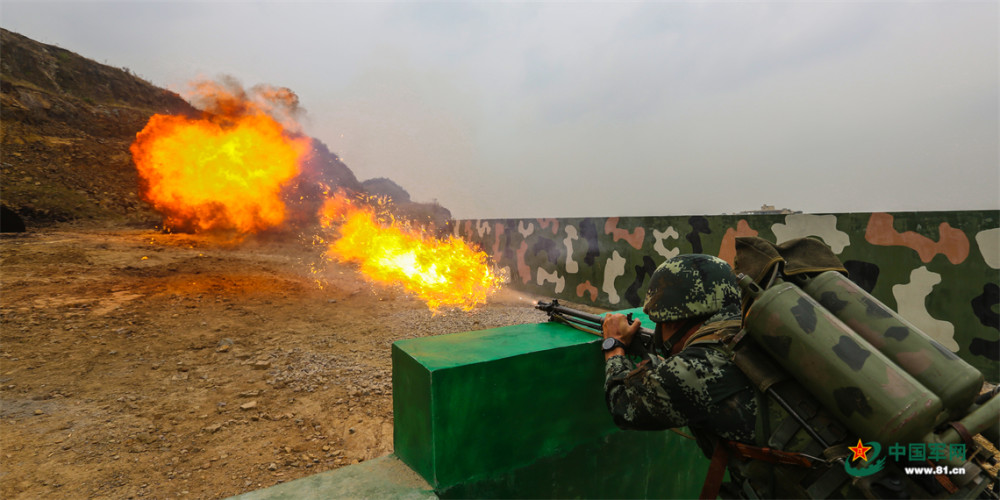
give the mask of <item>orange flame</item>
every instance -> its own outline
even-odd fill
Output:
[[[234,230],[247,233],[278,226],[285,220],[286,208],[281,198],[281,190],[299,174],[299,159],[308,152],[309,139],[288,137],[284,127],[253,104],[249,103],[229,115],[207,114],[198,119],[172,115],[154,115],[137,137],[130,149],[141,179],[142,197],[164,216],[164,226],[173,229],[200,231],[217,229]]]
[[[359,263],[359,270],[369,281],[389,285],[399,285],[425,301],[431,311],[436,313],[440,307],[455,307],[467,311],[486,302],[487,298],[498,291],[504,280],[492,270],[485,252],[475,250],[459,238],[437,239],[417,230],[392,224],[381,224],[373,208],[358,206],[341,193],[324,202],[320,216],[323,227],[330,228],[339,223],[337,238],[327,247],[326,257],[343,262]]]

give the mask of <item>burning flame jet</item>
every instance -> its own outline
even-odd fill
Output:
[[[389,223],[380,222],[375,210],[352,201],[341,192],[327,200],[321,210],[321,226],[334,233],[334,239],[328,245],[325,256],[331,260],[356,263],[363,276],[370,281],[390,286],[399,285],[426,302],[431,311],[436,313],[441,307],[455,307],[467,311],[486,302],[488,298],[499,290],[504,281],[487,262],[488,258],[484,252],[474,250],[463,240],[456,238],[438,239],[390,219]]]

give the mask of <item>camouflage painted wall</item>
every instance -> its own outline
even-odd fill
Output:
[[[826,242],[847,266],[853,280],[936,340],[985,373],[987,381],[1000,381],[1000,211],[758,215],[465,220],[455,222],[454,234],[479,245],[510,275],[512,288],[612,309],[641,306],[649,276],[663,260],[681,253],[707,253],[733,263],[736,236],[759,236],[779,243],[796,237],[815,236]]]

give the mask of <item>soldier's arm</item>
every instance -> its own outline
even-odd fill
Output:
[[[640,369],[633,371],[632,364],[623,356],[613,356],[606,361],[605,393],[607,406],[617,426],[626,429],[649,430],[659,430],[689,425],[692,414],[699,414],[696,395],[704,391],[694,387],[684,387],[678,381],[678,375],[690,372],[691,368],[681,356],[675,356],[666,360],[654,369]]]

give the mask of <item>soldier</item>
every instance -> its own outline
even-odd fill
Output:
[[[732,269],[725,261],[708,255],[690,254],[668,259],[653,272],[643,310],[656,324],[655,339],[663,339],[666,358],[656,356],[635,366],[624,353],[641,326],[620,314],[606,314],[602,325],[606,366],[605,391],[607,406],[617,426],[625,429],[658,430],[689,426],[702,450],[711,461],[701,498],[715,498],[722,489],[724,497],[844,498],[975,497],[990,483],[981,469],[967,462],[969,473],[955,476],[959,486],[943,476],[909,476],[898,466],[883,467],[884,459],[860,475],[848,459],[851,444],[862,441],[829,411],[795,377],[783,372],[750,342],[736,342],[741,329],[742,298]],[[810,271],[845,271],[834,255],[820,242],[803,239],[778,246],[756,239],[742,242],[757,248],[782,250],[786,254],[737,253],[738,267],[742,272],[766,277],[777,270],[770,265],[783,261],[783,276]],[[728,468],[732,483],[722,484],[723,472]],[[976,410],[987,417],[995,409]],[[973,390],[983,379],[972,377]],[[975,448],[970,436],[965,445]],[[768,328],[767,320],[757,327]]]
[[[730,362],[722,343],[740,330],[741,296],[731,268],[725,261],[709,255],[687,254],[667,260],[653,272],[645,300],[644,311],[656,324],[655,333],[663,339],[670,355],[653,366],[648,360],[635,367],[624,353],[640,326],[638,320],[629,325],[624,314],[607,315],[603,324],[603,347],[606,364],[605,392],[607,405],[616,425],[624,429],[657,430],[689,426],[706,456],[713,456],[719,440],[754,443],[758,408],[758,395],[744,373]],[[716,496],[710,489],[702,495]],[[730,470],[731,476],[737,476],[736,470]]]

